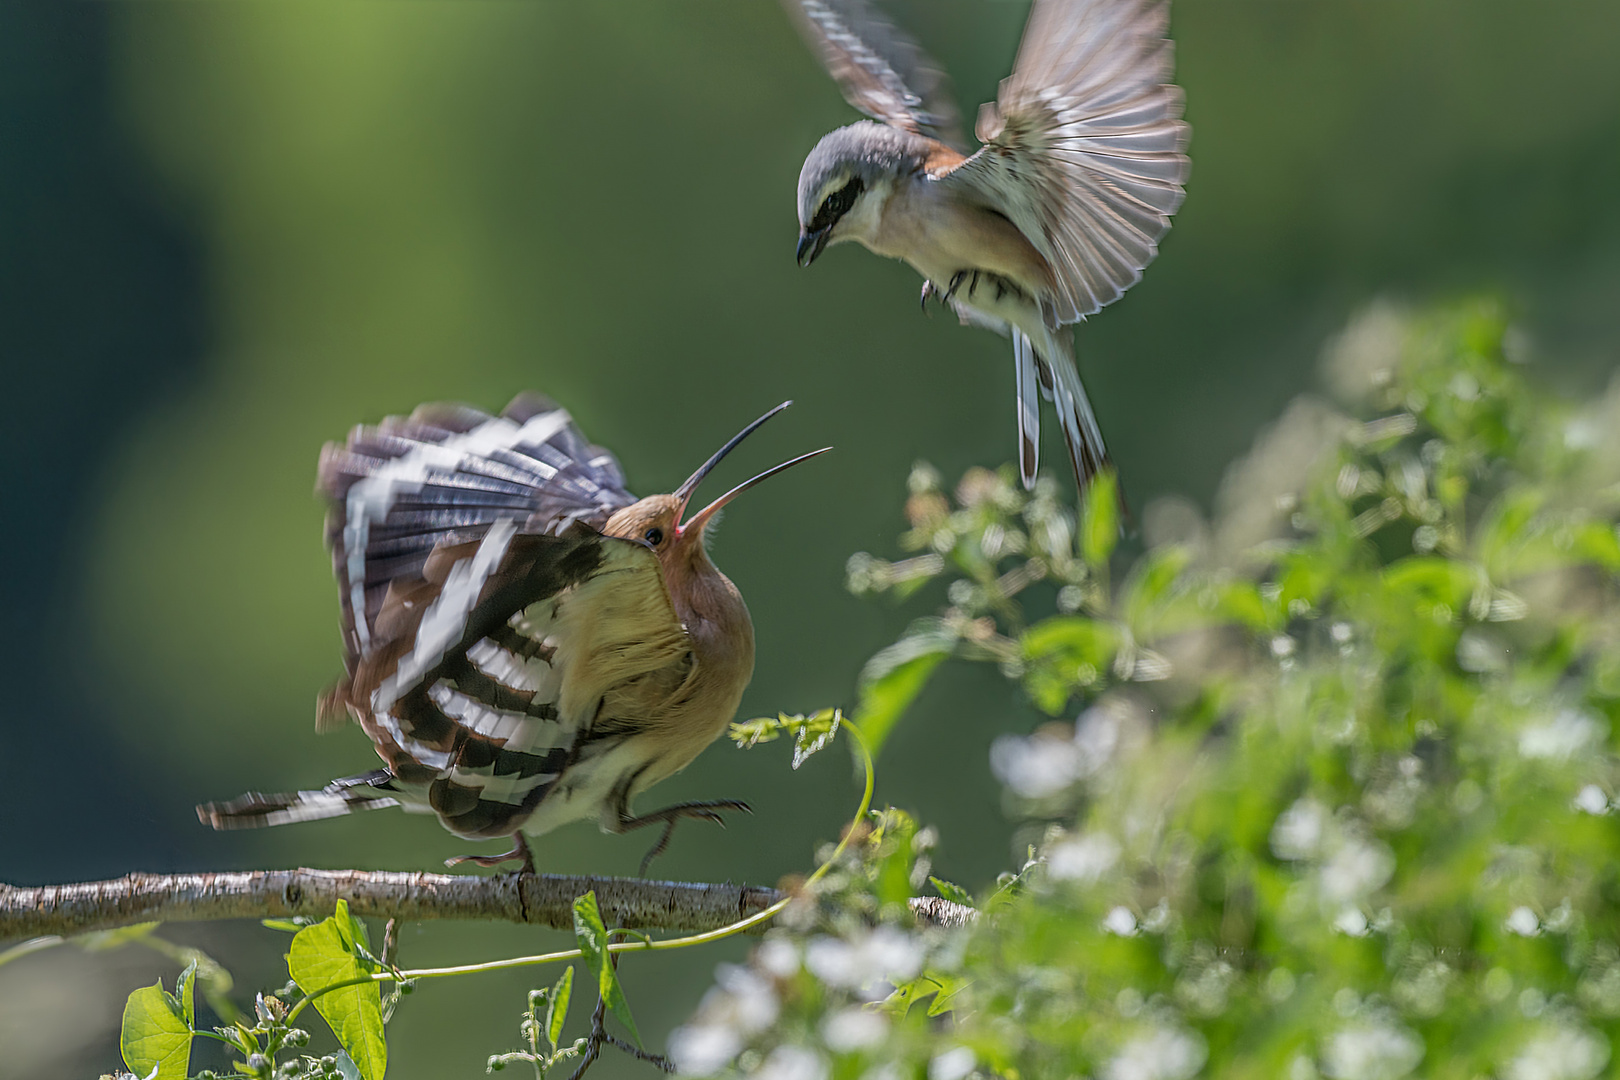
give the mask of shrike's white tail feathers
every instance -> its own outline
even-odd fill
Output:
[[[265,827],[346,815],[353,812],[402,805],[393,794],[393,776],[384,769],[336,780],[321,790],[271,794],[250,793],[226,802],[201,804],[197,808],[198,818],[218,831]]]
[[[1016,331],[1012,335],[1015,358],[1017,425],[1019,448],[1018,460],[1021,480],[1025,490],[1033,488],[1038,471],[1039,455],[1040,420],[1038,363],[1033,346],[1028,337]]]
[[[1095,474],[1110,463],[1105,443],[1078,371],[1070,355],[1038,356],[1028,336],[1014,329],[1013,336],[1015,359],[1018,369],[1020,455],[1021,477],[1026,488],[1034,486],[1036,453],[1028,447],[1038,447],[1039,421],[1033,391],[1027,387],[1026,365],[1032,365],[1042,394],[1054,403],[1079,487],[1083,491]],[[1026,411],[1032,419],[1026,428]]]

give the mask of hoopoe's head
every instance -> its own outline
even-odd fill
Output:
[[[826,452],[830,447],[804,454],[766,470],[730,490],[690,517],[684,517],[691,498],[700,483],[726,455],[766,421],[792,404],[790,400],[777,406],[751,423],[719,449],[673,493],[650,496],[618,511],[607,521],[603,531],[608,535],[643,542],[658,555],[667,571],[684,571],[708,561],[704,545],[705,531],[721,509],[738,495],[766,479],[792,466]]]

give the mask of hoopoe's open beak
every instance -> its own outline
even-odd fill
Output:
[[[736,496],[753,487],[764,480],[793,466],[821,455],[834,448],[829,446],[799,456],[777,465],[738,485],[708,505],[679,527],[682,533],[695,530],[700,534],[709,520]]]
[[[827,245],[831,230],[831,226],[817,230],[801,229],[796,251],[796,260],[800,267],[807,267],[817,259]]]
[[[679,508],[676,515],[677,523],[684,515],[692,495],[700,483],[726,455],[768,420],[791,405],[791,399],[775,407],[748,425],[719,449],[674,492]],[[833,448],[827,447],[800,456],[772,467],[730,490],[683,523],[677,524],[677,534],[696,528],[699,535],[712,516],[738,495],[766,479],[790,467],[826,452]]]

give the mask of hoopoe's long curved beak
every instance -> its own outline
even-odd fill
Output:
[[[678,533],[685,532],[693,526],[697,527],[700,535],[703,527],[712,516],[737,495],[767,478],[791,466],[826,452],[832,447],[824,448],[780,464],[754,477],[724,494],[683,524],[680,523],[695,490],[716,465],[747,437],[770,419],[793,404],[790,400],[777,405],[748,425],[728,441],[707,460],[673,493],[678,501],[676,517]]]
[[[767,421],[793,404],[790,399],[774,407],[747,426],[729,440],[698,468],[673,494],[678,501],[677,523],[684,514],[692,495],[705,477],[734,449],[744,440]]]
[[[720,510],[735,497],[766,479],[793,466],[821,455],[833,449],[829,446],[799,456],[770,468],[735,487],[711,503],[678,527],[681,534],[695,530],[700,536],[703,529],[714,514]]]

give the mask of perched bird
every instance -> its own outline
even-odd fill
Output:
[[[274,825],[389,805],[434,812],[448,830],[469,840],[512,836],[514,849],[502,855],[462,857],[485,866],[520,858],[531,871],[534,860],[524,837],[592,816],[613,833],[661,823],[665,832],[642,865],[665,848],[675,824],[686,816],[721,822],[720,811],[749,809],[735,800],[685,803],[637,816],[630,809],[636,795],[689,764],[731,721],[754,668],[754,630],[741,594],[705,553],[705,534],[723,505],[764,479],[826,450],[803,455],[758,474],[687,518],[688,502],[703,479],[741,441],[790,402],[773,408],[725,444],[673,493],[637,499],[625,490],[620,466],[609,452],[587,442],[565,411],[540,396],[516,398],[498,418],[466,406],[435,404],[351,433],[346,445],[328,444],[321,457],[318,485],[330,501],[326,533],[340,590],[347,673],[318,704],[317,729],[330,730],[355,719],[373,742],[386,768],[336,781],[319,791],[257,795],[198,807],[199,818],[219,830]]]
[[[1020,474],[1027,488],[1038,473],[1039,391],[1053,401],[1081,487],[1109,458],[1074,361],[1071,326],[1117,299],[1139,279],[1184,197],[1189,129],[1181,119],[1183,97],[1172,78],[1172,45],[1166,38],[1169,0],[1034,0],[1012,76],[1002,82],[997,102],[982,106],[975,131],[983,146],[968,157],[946,79],[927,55],[863,0],[783,0],[801,30],[852,106],[879,122],[860,121],[825,135],[806,158],[798,182],[798,262],[809,266],[828,245],[855,240],[878,254],[907,261],[925,277],[921,302],[939,298],[963,321],[1011,336],[1015,361]]]

